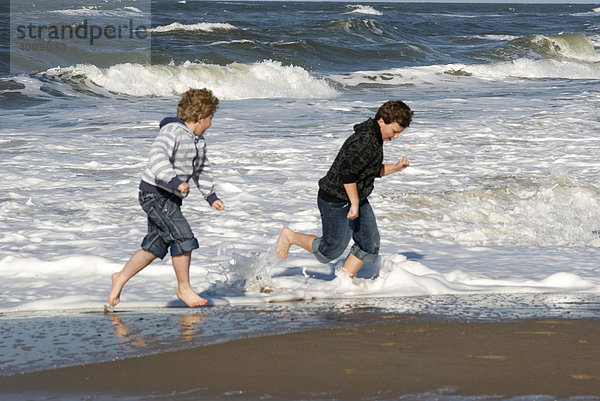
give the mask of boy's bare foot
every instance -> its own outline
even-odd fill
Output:
[[[187,290],[180,290],[178,289],[176,294],[179,299],[184,302],[187,306],[192,307],[196,307],[206,305],[208,301],[197,294],[191,289]]]
[[[289,250],[292,244],[290,237],[293,233],[289,228],[285,227],[281,230],[276,249],[277,253],[280,259],[284,260],[287,258]]]
[[[118,282],[119,273],[114,273],[111,278],[112,280],[112,288],[109,294],[109,305],[114,307],[115,306],[120,302],[120,295],[123,285]]]

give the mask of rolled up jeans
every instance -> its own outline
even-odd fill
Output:
[[[368,262],[374,262],[379,252],[380,242],[380,237],[374,213],[367,199],[361,201],[359,207],[359,215],[357,219],[351,220],[347,218],[351,203],[338,203],[325,201],[319,197],[318,205],[321,216],[323,235],[312,242],[312,249],[315,256],[321,263],[326,263],[339,257],[345,250],[351,238],[355,241],[350,252],[359,259]]]
[[[151,252],[156,256],[160,258],[164,258],[170,248],[171,256],[176,256],[193,250],[199,248],[198,241],[194,236],[189,224],[181,212],[180,204],[181,202],[175,195],[167,196],[141,191],[139,193],[139,201],[142,208],[148,216],[148,232],[143,241],[141,247],[146,250]]]

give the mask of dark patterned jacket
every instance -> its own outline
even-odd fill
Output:
[[[356,182],[360,201],[367,198],[373,190],[375,178],[380,177],[380,172],[383,161],[383,141],[378,123],[373,119],[369,119],[354,126],[354,132],[343,144],[328,172],[319,182],[319,197],[326,201],[345,203],[349,200],[343,184]]]

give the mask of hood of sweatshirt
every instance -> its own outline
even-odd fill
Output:
[[[185,124],[182,120],[177,117],[166,117],[160,122],[159,127],[160,128],[161,128],[166,125],[172,123],[179,123],[185,125]]]
[[[357,133],[371,135],[375,136],[380,144],[383,144],[383,139],[381,135],[381,131],[379,125],[377,121],[371,118],[370,118],[360,123],[353,126],[354,130]]]

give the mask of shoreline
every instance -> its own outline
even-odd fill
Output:
[[[43,394],[106,394],[137,395],[192,393],[200,397],[220,398],[235,394],[244,399],[266,397],[285,400],[306,399],[389,399],[408,394],[435,392],[446,388],[454,395],[493,395],[512,396],[541,394],[559,397],[600,395],[600,320],[548,318],[538,318],[515,321],[487,322],[434,321],[403,315],[382,315],[378,322],[369,321],[339,328],[320,329],[242,339],[184,350],[9,376],[0,376],[0,394],[10,395],[36,392]]]

